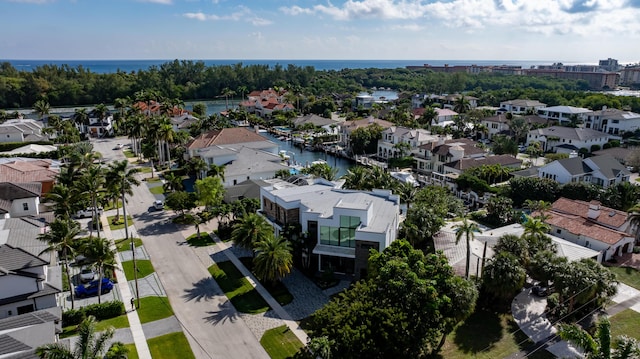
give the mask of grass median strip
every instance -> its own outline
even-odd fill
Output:
[[[291,330],[285,325],[271,329],[265,332],[260,341],[261,344],[272,359],[282,359],[291,358],[304,346]]]
[[[123,239],[125,238],[117,240],[115,242],[118,252],[122,252],[126,251],[131,250],[131,239]],[[135,247],[139,247],[143,244],[141,239],[139,238],[135,238],[133,239]]]
[[[151,274],[155,271],[150,260],[136,260],[137,272],[137,277],[142,278],[147,276]],[[123,261],[122,264],[123,270],[128,281],[129,280],[134,280],[133,261]]]
[[[201,232],[199,237],[198,239],[197,233],[190,236],[186,239],[187,243],[191,246],[196,247],[202,247],[212,245],[214,244],[214,242],[207,232]]]
[[[110,216],[106,219],[108,219],[109,226],[112,231],[114,230],[123,229],[125,225],[124,222],[124,217],[121,213],[117,222],[114,222],[116,216]],[[127,223],[130,227],[133,223],[132,216],[128,215],[127,216]]]
[[[137,309],[138,315],[142,324],[151,322],[162,319],[167,318],[173,315],[174,313],[167,297],[153,296],[146,297],[140,298],[140,308]]]
[[[269,310],[269,306],[262,297],[236,267],[231,261],[226,261],[215,264],[208,268],[209,272],[220,286],[237,310],[241,312],[253,314],[265,312]]]
[[[195,358],[188,342],[185,336],[182,332],[175,332],[147,340],[152,358],[157,359],[186,359]]]
[[[634,268],[628,267],[624,267],[608,266],[607,268],[612,272],[616,274],[617,279],[621,282],[636,289],[640,289],[640,274],[638,270]]]
[[[123,328],[127,328],[130,326],[126,313],[117,317],[112,318],[99,321],[97,321],[96,326],[96,330],[97,332],[106,330],[108,327],[112,327],[115,329]],[[72,336],[78,335],[77,329],[77,325],[71,325],[63,328],[63,332],[60,334],[60,338],[66,338]]]

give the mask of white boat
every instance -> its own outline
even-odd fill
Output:
[[[290,156],[286,153],[289,151],[284,150],[280,150],[279,152],[279,156],[285,160],[291,159],[290,158]]]
[[[390,172],[390,175],[394,178],[398,180],[403,183],[409,183],[413,185],[414,187],[418,187],[419,185],[415,178],[411,172],[401,171],[399,172]]]

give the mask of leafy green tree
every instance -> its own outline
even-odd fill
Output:
[[[331,356],[343,358],[387,358],[392,357],[423,358],[433,354],[442,346],[446,337],[459,321],[464,320],[475,308],[477,290],[473,284],[455,275],[442,254],[424,255],[422,251],[413,249],[409,243],[403,240],[396,240],[382,253],[372,253],[369,262],[370,273],[368,280],[362,280],[335,297],[326,305],[315,313],[311,321],[312,339],[325,337],[331,343]]]
[[[568,262],[566,258],[558,256],[554,251],[548,250],[536,252],[532,257],[527,268],[529,274],[532,278],[548,284],[553,278],[557,272],[561,270]]]
[[[382,138],[383,127],[376,123],[373,123],[365,127],[360,127],[351,132],[349,137],[351,148],[351,152],[356,155],[371,153],[377,153],[377,146],[378,140]]]
[[[165,200],[165,204],[170,208],[176,211],[180,212],[181,217],[185,215],[185,211],[189,211],[195,208],[197,203],[197,195],[194,193],[190,193],[183,191],[177,191],[171,193],[167,196]]]
[[[511,300],[516,293],[523,287],[526,277],[525,269],[522,267],[518,258],[510,253],[504,251],[497,254],[496,256],[489,260],[483,271],[482,278],[482,283],[485,290],[499,300],[503,301]]]
[[[261,242],[273,236],[275,231],[273,229],[264,218],[256,213],[248,214],[233,225],[231,237],[235,245],[254,251],[257,243]]]
[[[559,195],[566,198],[576,200],[580,200],[588,202],[598,199],[600,195],[600,188],[596,185],[591,183],[581,182],[572,182],[564,184],[560,187],[560,191]]]
[[[222,201],[224,194],[224,188],[220,177],[216,176],[214,177],[207,177],[200,180],[196,180],[195,185],[195,189],[198,197],[199,203],[203,204],[207,210],[219,205]]]
[[[492,149],[495,154],[509,154],[515,156],[518,152],[518,144],[513,138],[503,135],[497,135],[492,138],[493,144]]]
[[[259,279],[270,283],[274,283],[279,281],[291,272],[293,262],[290,242],[284,237],[268,236],[255,244],[255,256],[253,260],[254,266],[253,271]]]
[[[72,277],[69,270],[68,260],[69,256],[73,256],[75,252],[75,246],[76,242],[75,238],[80,232],[79,224],[69,218],[56,218],[50,225],[48,231],[38,236],[38,239],[47,243],[47,248],[40,254],[47,252],[53,252],[55,257],[60,252],[61,252],[64,265],[64,269],[66,274],[69,288],[74,288],[73,284],[71,280]],[[74,309],[74,291],[70,290],[71,308]]]
[[[35,352],[38,357],[42,359],[92,359],[113,358],[115,354],[114,351],[123,352],[122,343],[116,342],[107,347],[114,335],[115,331],[113,327],[109,327],[104,331],[98,334],[96,326],[97,326],[95,317],[89,316],[79,324],[77,330],[79,334],[73,351],[62,343],[58,343],[46,344],[37,348]]]
[[[529,262],[529,250],[527,241],[522,237],[512,234],[506,234],[500,237],[499,237],[497,242],[493,249],[495,253],[499,253],[504,252],[509,253],[518,258],[521,265],[526,267]]]
[[[574,313],[574,309],[579,308],[582,314],[600,306],[617,293],[617,281],[615,275],[605,267],[593,260],[589,259],[583,259],[579,261],[569,262],[559,270],[555,274],[553,282],[555,290],[559,295],[559,303],[561,303],[558,312],[563,313]]]
[[[331,167],[328,163],[323,162],[321,163],[317,163],[313,164],[309,167],[302,169],[302,173],[306,174],[310,174],[317,177],[323,178],[327,180],[332,181],[335,179],[339,169]]]
[[[176,174],[176,172],[170,171],[163,174],[165,182],[163,185],[165,192],[173,192],[183,190],[184,188],[182,180],[182,176]]]
[[[206,115],[207,108],[206,104],[202,102],[198,102],[193,105],[192,110],[193,114],[198,118],[204,118]]]
[[[623,182],[608,187],[601,195],[600,201],[606,206],[624,211],[627,211],[635,205],[640,197],[640,187],[628,182]]]
[[[470,221],[465,217],[461,223],[454,226],[455,234],[456,232],[456,246],[463,236],[464,236],[466,240],[466,254],[465,277],[467,279],[469,279],[469,275],[471,255],[471,242],[474,238],[474,233],[479,233],[480,230],[477,223]]]
[[[612,343],[610,323],[607,317],[601,317],[597,323],[595,333],[591,334],[575,324],[569,324],[561,323],[559,326],[558,335],[564,340],[568,341],[577,346],[586,354],[585,358],[596,359],[634,359],[640,357],[640,343],[636,339],[625,336],[618,336]]]
[[[516,219],[516,214],[513,208],[513,201],[509,198],[501,196],[492,196],[487,203],[487,213],[485,219],[489,222],[498,226],[514,223]]]
[[[515,207],[523,206],[522,205],[527,199],[536,200],[543,200],[549,202],[553,202],[557,199],[559,191],[559,185],[557,181],[549,179],[534,177],[514,177],[509,182],[509,188],[508,195],[513,201]]]

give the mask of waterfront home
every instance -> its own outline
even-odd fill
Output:
[[[551,179],[563,184],[575,182],[581,182],[592,183],[605,188],[624,182],[629,182],[630,172],[618,161],[613,157],[609,155],[595,156],[584,159],[580,157],[574,152],[567,158],[554,161],[547,164],[538,169],[538,177]]]
[[[295,111],[295,106],[289,103],[284,99],[288,91],[270,88],[266,90],[251,91],[247,96],[247,100],[241,101],[239,107],[246,110],[249,113],[255,114],[263,118],[270,117],[274,111]]]
[[[394,158],[403,155],[405,156],[418,150],[418,147],[423,144],[435,141],[438,139],[438,135],[432,135],[429,131],[422,129],[414,129],[397,126],[391,126],[382,132],[382,139],[378,140],[378,152],[377,156],[382,159]],[[406,148],[401,147],[406,145]]]
[[[334,183],[321,180],[306,186],[280,188],[263,187],[260,191],[261,214],[272,224],[276,235],[280,233],[287,225],[294,224],[300,225],[301,231],[300,238],[303,246],[302,259],[303,264],[322,272],[329,271],[353,276],[355,280],[367,277],[367,263],[370,248],[381,252],[394,241],[400,224],[400,208],[399,197],[387,190],[359,191],[338,189]]]
[[[540,102],[536,100],[520,99],[511,100],[500,102],[500,112],[508,112],[514,114],[536,114],[540,110],[546,107],[546,104]]]
[[[340,125],[345,121],[335,119],[322,117],[314,114],[309,114],[302,116],[298,117],[293,120],[293,124],[296,129],[304,128],[311,125],[315,128],[321,128],[324,132],[324,134],[336,136],[340,135],[341,129]]]
[[[574,151],[578,151],[583,148],[590,151],[592,146],[596,145],[601,147],[612,139],[616,139],[618,137],[588,128],[577,128],[556,126],[545,128],[540,128],[529,131],[526,141],[526,147],[535,142],[539,142],[543,151],[551,151],[559,153],[570,153]]]
[[[341,139],[339,144],[344,148],[345,152],[351,153],[352,149],[351,142],[351,133],[357,129],[375,125],[382,127],[383,129],[387,129],[395,125],[391,122],[371,117],[368,118],[343,122],[340,129],[341,133]]]
[[[590,109],[570,106],[554,106],[550,107],[546,107],[538,109],[538,115],[543,118],[550,121],[556,121],[561,125],[565,125],[571,123],[573,119],[578,121],[582,121],[586,120],[586,115],[592,112]]]

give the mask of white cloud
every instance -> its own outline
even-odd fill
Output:
[[[189,19],[193,19],[201,21],[243,21],[248,22],[255,26],[264,26],[272,24],[272,21],[267,19],[261,18],[253,14],[251,10],[245,6],[239,6],[238,11],[225,15],[210,14],[206,14],[202,12],[192,13],[184,13],[183,16]]]
[[[160,4],[166,5],[170,5],[174,2],[171,0],[137,0],[141,2],[146,2]]]

